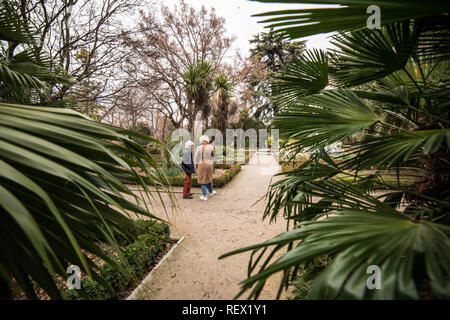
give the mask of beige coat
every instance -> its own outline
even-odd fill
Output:
[[[197,180],[199,184],[207,184],[212,182],[212,175],[214,159],[214,147],[209,144],[205,144],[198,147],[195,154],[194,161],[195,164],[198,165],[197,170]]]

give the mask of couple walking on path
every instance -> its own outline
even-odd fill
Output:
[[[183,152],[182,162],[181,166],[186,174],[184,185],[183,194],[183,199],[192,199],[193,197],[190,191],[192,184],[192,174],[197,172],[197,182],[201,185],[202,195],[200,199],[206,201],[208,196],[213,196],[217,193],[213,189],[212,175],[214,159],[214,147],[209,144],[209,137],[205,135],[200,137],[201,146],[199,146],[194,155],[194,143],[191,141],[186,142],[185,148]]]

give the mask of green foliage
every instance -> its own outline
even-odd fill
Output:
[[[215,78],[214,83],[214,90],[216,91],[220,89],[223,89],[227,94],[231,94],[232,92],[232,84],[230,80],[225,74],[221,73]]]
[[[193,121],[198,112],[200,111],[204,120],[208,118],[210,109],[209,102],[209,96],[213,83],[212,76],[214,69],[213,65],[206,61],[201,61],[194,64],[189,65],[186,71],[182,75],[184,83],[187,99],[190,106],[189,113],[192,118],[190,124],[193,125]]]
[[[224,74],[220,73],[214,81],[214,93],[212,99],[213,112],[212,113],[212,123],[213,127],[217,129],[224,134],[227,128],[228,120],[230,113],[230,106],[231,98],[233,91],[233,85],[228,77]]]
[[[263,70],[267,75],[262,79],[257,76],[250,76],[248,82],[249,86],[253,92],[253,97],[255,100],[258,108],[254,114],[254,119],[259,119],[267,115],[271,115],[278,110],[279,107],[275,101],[268,98],[277,93],[276,88],[270,86],[274,74],[282,71],[291,64],[293,60],[300,56],[305,47],[305,41],[290,42],[284,39],[283,35],[270,30],[269,32],[256,35],[250,42],[254,46],[250,51],[250,56],[264,65]],[[252,127],[254,124],[247,123],[246,127]]]
[[[298,277],[293,281],[294,290],[292,300],[305,300],[310,291],[313,283],[321,272],[322,272],[329,262],[327,257],[322,258],[317,258],[310,261],[299,267],[298,273]]]
[[[169,177],[175,177],[179,176],[183,174],[183,170],[179,167],[169,167],[164,170],[166,175]]]
[[[299,57],[295,59],[286,67],[284,71],[279,73],[278,76],[273,79],[272,86],[273,92],[277,94],[272,95],[272,100],[276,102],[279,106],[283,106],[287,103],[292,105],[293,99],[298,99],[305,96],[315,94],[326,88],[329,82],[328,57],[326,53],[321,50],[314,49],[310,51],[303,52]]]
[[[100,300],[110,300],[123,298],[129,288],[137,283],[137,280],[143,276],[148,267],[155,263],[160,253],[165,249],[168,242],[172,242],[169,238],[170,233],[168,224],[149,220],[138,220],[136,223],[139,228],[130,230],[135,232],[138,235],[136,240],[131,242],[123,240],[122,244],[127,244],[123,249],[123,256],[126,262],[124,265],[126,270],[125,272],[106,264],[102,265],[99,269],[99,274],[113,289],[109,290],[99,283],[89,278],[85,277],[81,280],[81,290],[71,289],[67,289],[64,293],[64,299],[75,300],[79,299]]]
[[[277,72],[284,69],[296,57],[301,54],[305,47],[305,41],[300,41],[294,42],[286,41],[282,35],[271,30],[269,32],[257,34],[250,42],[254,47],[250,49],[250,53],[251,57],[259,58],[260,61],[264,63],[271,72]]]
[[[235,164],[228,170],[218,177],[214,177],[213,180],[213,185],[218,188],[223,187],[229,182],[239,173],[241,169],[241,165],[239,164]],[[171,179],[171,182],[172,186],[183,186],[185,177],[183,176],[179,176]],[[200,187],[200,183],[199,185],[197,179],[194,175],[192,178],[192,186],[195,187]]]
[[[255,1],[269,3],[291,3],[335,5],[331,8],[295,9],[268,12],[255,15],[261,17],[271,17],[260,22],[265,23],[267,28],[273,28],[278,32],[285,34],[292,39],[302,38],[308,36],[321,33],[326,33],[338,31],[352,31],[366,27],[368,17],[367,8],[372,5],[379,5],[382,15],[381,24],[384,25],[394,22],[416,18],[425,18],[435,15],[439,15],[443,12],[448,12],[450,8],[447,1],[433,0],[425,2],[421,0],[344,0],[340,1],[332,0],[251,0]]]
[[[50,83],[69,84],[73,83],[69,76],[56,64],[53,63],[48,55],[37,44],[37,33],[32,31],[28,23],[17,11],[13,4],[7,1],[0,2],[0,102],[32,104],[40,104],[46,101],[46,98],[50,92],[51,88]]]
[[[249,290],[251,298],[257,298],[269,277],[278,272],[283,274],[278,294],[298,277],[304,286],[300,296],[312,299],[420,299],[424,283],[429,283],[433,298],[450,299],[450,249],[450,174],[449,156],[450,138],[448,99],[450,95],[448,44],[450,40],[449,6],[440,1],[362,1],[299,1],[303,3],[337,3],[346,5],[338,8],[293,10],[266,14],[278,16],[270,21],[293,38],[321,32],[343,31],[332,38],[337,49],[326,55],[322,52],[310,52],[277,75],[273,84],[279,92],[271,97],[283,106],[274,121],[284,142],[283,147],[293,157],[306,151],[318,150],[292,170],[281,174],[281,178],[272,184],[266,196],[267,204],[263,217],[274,221],[280,213],[287,219],[287,231],[270,240],[229,253],[221,257],[247,251],[252,253],[248,269],[248,278],[242,284],[240,295]],[[380,5],[384,24],[381,30],[365,30],[366,8],[372,4]],[[366,270],[369,265],[378,265],[381,271],[382,286],[380,290],[369,290],[366,285],[368,277]],[[303,277],[308,262],[326,257],[331,260],[312,277]],[[344,141],[344,153],[336,158],[329,157],[325,148],[338,141]],[[325,87],[330,82],[335,88]]]
[[[146,204],[127,187],[126,183],[138,184],[150,200],[148,185],[155,187],[158,193],[161,188],[168,188],[168,181],[161,169],[145,149],[131,140],[130,136],[158,143],[152,138],[130,131],[96,122],[73,110],[18,104],[25,103],[45,104],[49,87],[56,84],[63,85],[69,81],[62,71],[58,70],[34,42],[35,33],[21,17],[8,7],[8,2],[3,0],[0,4],[0,43],[1,47],[0,68],[0,228],[0,298],[9,299],[12,278],[29,299],[37,299],[34,285],[40,286],[53,300],[61,297],[56,281],[57,277],[67,278],[66,269],[68,265],[76,265],[93,280],[110,290],[110,285],[98,274],[92,257],[98,258],[115,270],[122,268],[118,263],[106,255],[95,245],[94,241],[106,241],[113,248],[118,249],[116,235],[133,237],[126,229],[136,226],[129,214],[152,217],[146,208]],[[131,197],[132,201],[126,200],[125,195]]]

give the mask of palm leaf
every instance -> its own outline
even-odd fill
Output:
[[[343,168],[358,166],[359,169],[369,168],[375,165],[382,166],[387,168],[394,167],[399,163],[404,163],[411,159],[419,159],[422,154],[431,154],[437,152],[440,148],[447,149],[450,145],[450,129],[442,129],[440,130],[421,130],[409,132],[403,132],[390,135],[371,138],[366,140],[361,144],[351,149],[348,154],[354,153],[359,155],[357,159],[352,159],[347,161],[342,164]]]
[[[65,268],[68,264],[78,265],[88,274],[94,276],[93,265],[81,250],[93,253],[115,265],[112,261],[103,255],[92,242],[110,239],[112,245],[117,247],[114,239],[116,234],[129,235],[129,228],[135,228],[131,214],[152,217],[142,199],[134,195],[123,182],[139,184],[143,187],[143,196],[152,200],[146,184],[151,185],[157,189],[169,187],[168,179],[147,152],[127,136],[135,133],[95,122],[74,111],[63,109],[53,109],[5,104],[1,103],[0,108],[0,208],[3,215],[0,264],[31,298],[35,296],[30,290],[33,280],[54,298],[60,297],[54,281],[55,274],[66,277]],[[139,167],[148,175],[141,177],[133,167]],[[125,199],[123,193],[132,196],[138,205]],[[3,286],[9,279],[2,278],[0,282]],[[27,259],[33,263],[22,263]]]
[[[273,28],[277,31],[285,33],[292,39],[304,37],[320,33],[326,33],[338,31],[350,31],[365,28],[367,24],[367,20],[370,16],[367,12],[367,8],[372,5],[377,5],[381,11],[381,24],[384,25],[389,23],[434,15],[440,15],[444,12],[450,12],[450,6],[446,1],[434,0],[430,1],[424,6],[422,1],[418,0],[392,0],[388,1],[354,0],[333,1],[327,0],[308,0],[304,1],[286,0],[252,0],[267,3],[285,3],[308,4],[316,4],[327,5],[328,8],[300,9],[273,11],[254,15],[260,17],[274,16],[261,22],[266,24],[266,28]],[[329,9],[330,4],[335,6]]]
[[[274,119],[274,123],[280,130],[280,134],[287,139],[296,139],[287,145],[288,148],[296,148],[300,150],[303,148],[311,149],[324,147],[338,141],[350,136],[380,121],[379,116],[372,111],[363,101],[350,91],[346,90],[330,90],[317,95],[308,96],[307,98],[302,99],[302,103],[284,108]]]
[[[287,104],[291,104],[296,102],[303,97],[309,95],[318,93],[328,85],[328,59],[326,53],[321,50],[314,49],[309,51],[305,51],[301,56],[291,62],[283,72],[275,77],[272,84],[272,91],[278,93],[271,98],[281,107]]]
[[[31,44],[36,40],[37,36],[37,32],[31,32],[27,22],[18,12],[17,7],[13,6],[10,1],[1,1],[0,6],[0,40],[15,42],[20,43],[24,43]]]
[[[413,53],[417,49],[418,37],[419,34],[415,25],[408,22],[390,24],[380,30],[362,30],[338,35],[334,36],[332,43],[338,48],[336,54],[339,58],[335,66],[337,70],[335,77],[346,86],[353,86],[360,85],[381,78],[394,72],[403,69]]]
[[[280,271],[287,273],[295,267],[306,263],[315,258],[327,255],[335,255],[334,260],[313,284],[308,298],[316,299],[345,298],[357,299],[402,297],[407,298],[418,298],[418,287],[423,279],[430,279],[433,292],[438,298],[448,298],[450,294],[447,278],[450,271],[448,227],[424,221],[417,221],[395,210],[374,198],[368,196],[351,185],[337,182],[316,182],[315,192],[308,192],[312,196],[321,196],[336,205],[330,207],[326,218],[301,222],[297,227],[263,243],[236,250],[221,256],[221,258],[247,251],[253,251],[253,255],[273,246],[272,253],[280,251],[284,247],[295,245],[283,255],[273,261],[273,255],[269,255],[261,268],[242,283],[243,289],[241,293],[254,287],[249,297],[257,298],[269,276]],[[365,271],[369,265],[378,265],[381,269],[382,288],[375,293],[366,287],[366,281],[369,276]],[[256,265],[252,264],[249,268],[250,273],[254,271]],[[415,262],[413,271],[410,267],[413,259]],[[349,197],[353,192],[354,198]]]

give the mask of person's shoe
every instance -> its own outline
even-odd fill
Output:
[[[212,193],[209,193],[209,197],[210,195],[211,197],[217,194],[215,190],[214,189]]]
[[[193,199],[193,196],[191,195],[187,195],[189,196],[183,196],[183,199]]]
[[[208,198],[204,196],[200,196],[200,200],[206,201],[207,199]]]

